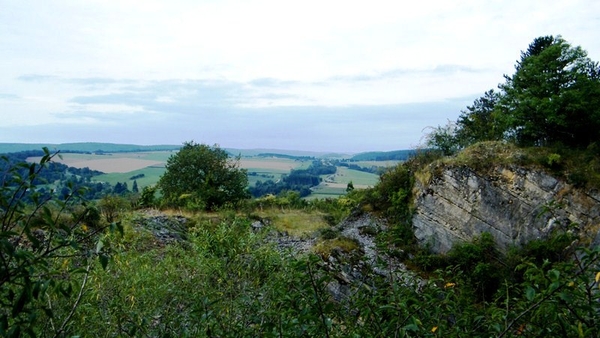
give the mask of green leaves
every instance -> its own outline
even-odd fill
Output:
[[[56,155],[44,148],[44,155],[39,164],[29,164],[25,163],[7,164],[0,189],[0,336],[17,336],[24,334],[31,336],[51,335],[62,336],[78,306],[87,282],[92,260],[90,258],[95,255],[99,256],[101,266],[106,267],[108,259],[105,242],[99,241],[94,251],[93,244],[103,229],[96,224],[94,231],[88,231],[83,223],[88,208],[77,198],[81,193],[71,186],[64,190],[60,197],[52,193],[45,194],[42,199],[36,191],[40,172]]]
[[[573,148],[585,148],[600,138],[600,65],[588,58],[586,51],[579,47],[572,46],[560,36],[543,36],[535,39],[525,51],[521,52],[521,58],[515,66],[515,74],[505,76],[505,82],[499,85],[500,92],[488,91],[463,112],[455,124],[451,123],[434,128],[427,136],[426,146],[439,151],[444,155],[450,155],[475,143],[483,141],[510,141],[522,146],[553,146],[560,144]]]
[[[547,36],[535,39],[526,52],[522,53],[521,60],[516,66],[516,73],[506,79],[506,83],[500,86],[505,93],[500,101],[502,116],[508,127],[508,132],[519,144],[529,146],[550,145],[557,142],[576,147],[585,147],[598,139],[600,123],[600,111],[598,94],[600,93],[600,82],[595,74],[598,65],[589,59],[586,52],[580,47],[573,47],[560,37]]]
[[[227,152],[216,145],[212,147],[202,144],[196,144],[192,142],[186,142],[179,152],[169,158],[166,165],[166,171],[160,179],[158,185],[167,204],[173,206],[180,206],[201,207],[205,209],[212,210],[219,208],[227,204],[234,204],[246,198],[248,194],[246,190],[247,182],[246,170],[239,168],[239,158],[231,160]],[[183,200],[180,196],[186,196]]]
[[[525,289],[525,296],[528,301],[533,301],[536,295],[536,291],[532,286],[528,285]]]

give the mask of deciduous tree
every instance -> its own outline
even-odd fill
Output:
[[[226,151],[216,145],[212,146],[190,142],[186,142],[179,152],[169,158],[166,165],[166,171],[160,179],[158,185],[167,204],[173,206],[180,206],[191,205],[209,210],[217,208],[229,203],[234,204],[248,197],[247,186],[248,182],[246,170],[239,168],[239,157],[231,159]]]

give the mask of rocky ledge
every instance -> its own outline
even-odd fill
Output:
[[[416,181],[414,193],[415,212],[413,218],[414,233],[420,243],[437,253],[446,253],[455,242],[468,241],[486,232],[492,235],[501,249],[505,249],[512,245],[520,245],[533,239],[543,238],[557,228],[577,232],[583,240],[593,244],[600,244],[600,238],[598,230],[600,223],[600,194],[596,191],[586,191],[580,190],[540,170],[523,168],[515,166],[497,166],[483,175],[465,166],[447,166],[430,169],[437,174],[426,182]]]

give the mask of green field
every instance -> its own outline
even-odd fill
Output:
[[[135,179],[139,189],[156,184],[165,170],[165,165],[169,157],[175,153],[172,149],[163,151],[131,152],[104,153],[100,154],[65,153],[57,160],[67,165],[79,168],[87,167],[105,173],[92,178],[97,182],[106,182],[113,185],[126,182],[129,189],[133,188],[134,176],[144,175]],[[277,181],[294,169],[306,169],[312,164],[312,159],[298,159],[282,157],[244,156],[240,158],[240,167],[248,171],[249,186],[254,186],[257,181],[266,181],[270,180]],[[318,198],[335,197],[345,194],[348,183],[352,182],[356,190],[374,186],[378,182],[379,175],[350,169],[344,166],[339,166],[335,174],[321,176],[323,182],[318,186],[313,188],[313,193],[309,198]],[[362,167],[368,167],[375,166],[379,167],[392,166],[398,163],[397,161],[363,161],[354,163]],[[32,162],[40,159],[31,158]]]
[[[379,176],[375,174],[349,169],[346,167],[338,167],[335,175],[334,182],[339,183],[346,185],[351,181],[352,181],[355,188],[364,188],[368,186],[372,186],[376,184],[378,180]]]
[[[141,169],[125,173],[111,173],[99,175],[94,177],[93,180],[99,182],[107,182],[113,185],[117,184],[119,182],[127,182],[128,188],[132,189],[134,180],[131,180],[130,178],[137,175],[143,174],[144,177],[134,179],[136,180],[140,191],[147,186],[151,186],[157,183],[160,177],[164,173],[165,169],[164,166],[152,166]]]
[[[281,179],[282,175],[289,174],[291,169],[305,169],[309,167],[312,161],[302,161],[284,158],[247,157],[241,159],[242,167],[248,171],[249,186],[254,186],[257,181],[266,181],[271,180],[276,181]],[[253,175],[254,172],[257,175]]]
[[[120,182],[127,182],[129,189],[134,185],[131,177],[143,174],[144,176],[136,179],[139,189],[156,184],[165,170],[164,164],[172,152],[149,152],[147,153],[123,153],[100,155],[101,159],[120,159],[125,162],[135,160],[148,160],[157,161],[163,163],[131,171],[106,173],[93,178],[97,182],[107,182],[114,185]],[[308,160],[302,161],[285,158],[243,157],[240,162],[242,168],[248,171],[249,186],[254,186],[257,181],[279,180],[284,175],[289,174],[291,169],[305,169],[309,167],[312,161]],[[338,167],[335,175],[322,175],[323,183],[313,189],[313,193],[309,198],[333,198],[345,194],[348,182],[352,182],[356,190],[373,186],[378,182],[378,175],[350,169],[346,167]],[[65,154],[64,158],[68,162],[74,162],[80,165],[87,160],[89,164],[97,163],[99,155],[71,154]],[[360,165],[377,165],[377,162],[368,162]],[[389,163],[381,162],[380,167]]]
[[[346,187],[334,187],[326,185],[319,185],[319,186],[312,188],[312,193],[306,198],[311,199],[321,198],[319,199],[328,198],[336,198],[342,195],[346,194]]]
[[[350,163],[355,164],[362,167],[373,167],[371,166],[380,167],[391,167],[396,165],[402,161],[392,160],[387,160],[385,161],[360,161],[352,162]]]
[[[355,189],[363,189],[374,186],[377,183],[379,176],[375,174],[349,169],[346,167],[337,167],[337,172],[332,175],[322,175],[323,182],[319,186],[312,188],[313,193],[309,197],[310,199],[315,198],[334,198],[345,194],[349,182],[352,182]]]

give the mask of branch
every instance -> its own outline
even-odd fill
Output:
[[[549,293],[544,297],[537,302],[533,304],[528,308],[521,313],[514,319],[510,322],[503,332],[496,337],[499,338],[504,337],[512,327],[519,320],[525,315],[531,311],[538,307],[544,302],[551,298],[551,297],[568,284],[565,282],[560,285],[554,290]],[[599,256],[589,262],[586,266],[580,266],[580,270],[572,277],[577,277],[582,274],[600,258]]]
[[[90,261],[87,266],[83,281],[76,300],[73,305],[70,312],[66,318],[64,320],[59,329],[55,334],[54,337],[57,337],[61,335],[64,331],[66,327],[66,326],[71,319],[74,314],[76,309],[78,306],[83,294],[89,275],[92,262]]]
[[[318,287],[315,283],[310,261],[307,264],[308,271],[310,279],[311,285],[313,289],[315,295],[318,311],[324,326],[325,332],[325,337],[329,338],[329,332],[327,324],[326,315],[325,317],[324,311],[321,305],[321,300],[319,296]]]

